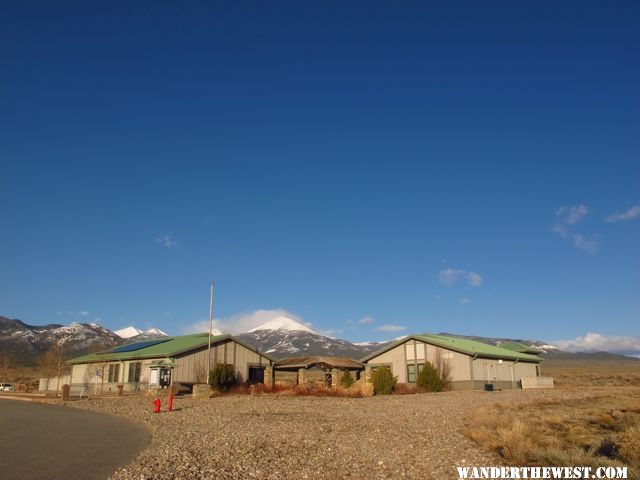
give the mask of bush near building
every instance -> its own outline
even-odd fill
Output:
[[[216,364],[209,374],[209,384],[216,390],[223,392],[228,391],[236,382],[233,365],[223,364]]]
[[[426,361],[418,376],[416,383],[419,390],[427,392],[440,392],[444,390],[445,382],[435,367],[430,362]]]
[[[386,367],[379,367],[374,370],[372,374],[372,382],[374,387],[374,391],[376,395],[387,395],[391,394],[397,382],[397,378],[392,375],[390,368]]]
[[[346,370],[342,376],[340,380],[340,384],[343,388],[347,389],[351,387],[354,383],[355,381],[350,371]]]

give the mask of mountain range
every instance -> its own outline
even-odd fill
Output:
[[[7,352],[18,362],[25,365],[35,364],[38,358],[56,342],[66,345],[70,356],[75,356],[141,340],[166,336],[165,332],[155,328],[144,330],[131,326],[114,332],[97,324],[87,323],[73,323],[67,326],[56,324],[40,326],[29,325],[19,320],[0,316],[0,353]],[[293,319],[282,316],[272,320],[245,333],[234,335],[239,339],[255,348],[276,358],[281,358],[318,355],[327,355],[347,357],[359,359],[383,347],[392,341],[352,343],[346,340],[328,337]],[[575,353],[563,351],[545,342],[533,340],[454,335],[498,346],[505,342],[516,341],[533,347],[541,351],[543,358],[561,360],[619,360],[640,362],[640,360],[605,352],[588,353],[582,352]]]

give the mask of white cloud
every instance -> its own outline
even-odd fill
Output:
[[[568,240],[573,240],[573,245],[577,248],[587,253],[592,254],[597,253],[599,245],[602,239],[601,235],[586,235],[579,233],[572,233],[573,226],[580,222],[589,212],[589,208],[582,204],[577,206],[564,206],[557,210],[555,214],[557,218],[556,222],[552,227],[552,231],[561,237]]]
[[[482,277],[478,274],[474,272],[470,272],[465,270],[455,269],[447,269],[439,271],[439,282],[446,286],[451,286],[455,284],[459,279],[464,279],[471,286],[478,287],[482,285],[483,281]]]
[[[467,275],[467,280],[470,285],[475,286],[479,286],[483,283],[483,279],[477,273],[473,272],[468,272]]]
[[[550,343],[563,350],[574,352],[582,351],[587,352],[605,351],[618,354],[635,356],[640,355],[640,337],[626,336],[606,336],[599,333],[594,333],[590,332],[583,336],[579,336],[573,339],[565,340],[560,340]]]
[[[402,331],[406,330],[406,327],[397,325],[389,324],[385,325],[382,325],[375,330],[382,332],[395,332]]]
[[[279,317],[288,317],[311,328],[311,323],[305,322],[298,316],[284,309],[257,310],[252,312],[236,314],[228,317],[220,318],[214,318],[213,323],[213,328],[224,333],[243,333]],[[183,333],[206,333],[209,328],[209,319],[195,322],[182,328]]]
[[[569,225],[574,225],[580,222],[589,212],[589,208],[585,205],[582,204],[577,206],[566,206],[562,207],[556,211],[556,217],[558,217],[562,223]]]
[[[586,252],[586,253],[593,254],[597,253],[601,239],[600,235],[593,235],[587,236],[580,234],[573,235],[574,245],[578,248]]]
[[[559,235],[563,238],[567,238],[571,235],[567,227],[563,224],[556,223],[558,224],[553,225],[552,230],[553,232],[558,234]]]
[[[168,233],[162,235],[156,239],[156,242],[166,248],[171,248],[179,246],[175,238],[172,233]]]
[[[612,223],[631,220],[640,216],[640,205],[637,205],[630,208],[625,212],[621,213],[613,214],[607,217],[605,221]]]
[[[470,303],[470,299],[468,298],[462,298],[460,301],[461,304],[468,304]]]
[[[86,316],[90,316],[91,315],[90,312],[86,311],[83,310],[83,311],[78,312],[78,315],[86,317]]]
[[[375,319],[372,317],[367,315],[359,320],[358,323],[362,325],[367,325],[371,324],[375,322]]]

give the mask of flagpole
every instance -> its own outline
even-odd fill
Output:
[[[209,321],[208,342],[207,365],[207,370],[206,374],[207,378],[207,384],[209,384],[210,380],[209,381],[211,365],[211,339],[212,331],[213,315],[212,317],[213,305],[214,282],[212,281],[210,285],[210,302]]]

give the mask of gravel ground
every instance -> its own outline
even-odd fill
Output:
[[[69,405],[123,416],[147,426],[153,437],[151,444],[131,463],[115,473],[113,479],[232,479],[239,478],[276,479],[351,479],[392,478],[448,479],[457,478],[456,466],[466,465],[473,466],[501,465],[501,458],[482,450],[460,433],[464,412],[471,407],[497,402],[504,403],[528,401],[542,397],[557,397],[567,394],[560,391],[507,391],[490,393],[468,391],[431,394],[363,398],[250,396],[226,396],[209,399],[176,398],[172,413],[153,414],[152,397],[134,397],[73,402]]]

